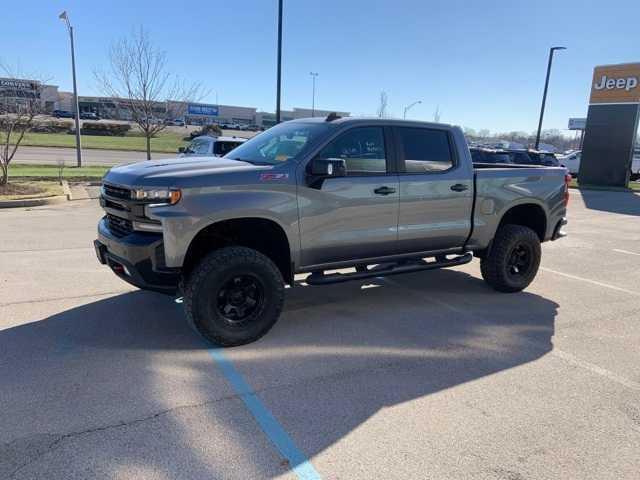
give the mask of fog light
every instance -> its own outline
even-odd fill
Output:
[[[151,223],[134,221],[133,224],[133,229],[137,231],[158,232],[162,232],[162,225],[160,224]]]

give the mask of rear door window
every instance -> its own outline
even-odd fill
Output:
[[[427,173],[442,172],[451,169],[454,165],[448,133],[443,130],[401,127],[396,129],[402,154],[403,154],[405,170],[408,173]]]

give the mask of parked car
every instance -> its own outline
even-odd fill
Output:
[[[560,164],[568,169],[569,173],[573,175],[573,176],[577,176],[579,171],[581,156],[581,151],[574,151],[566,155],[560,156],[559,159]]]
[[[508,153],[500,149],[481,147],[471,147],[470,150],[473,163],[483,164],[481,163],[500,164],[508,164],[513,163]]]
[[[505,152],[510,156],[512,163],[522,165],[560,166],[560,163],[554,154],[549,152],[530,149],[505,149]]]
[[[220,157],[225,155],[238,146],[245,142],[246,139],[234,136],[230,137],[226,136],[220,136],[216,137],[212,136],[200,136],[194,138],[187,147],[180,147],[178,151],[181,157],[190,156],[211,156]]]
[[[74,118],[74,113],[70,111],[60,110],[53,110],[52,115],[56,118]]]
[[[96,113],[92,112],[81,112],[80,115],[80,119],[87,120],[96,120],[94,121],[100,120],[100,119]]]
[[[179,119],[165,119],[163,123],[166,125],[173,126],[185,126],[185,122],[183,120]]]
[[[242,345],[262,337],[274,324],[282,311],[286,284],[294,286],[294,274],[309,273],[306,284],[320,285],[462,265],[479,256],[481,275],[497,292],[521,292],[535,277],[541,260],[541,242],[562,238],[570,178],[563,167],[474,164],[461,128],[448,125],[386,119],[341,118],[334,114],[328,117],[297,120],[281,123],[243,143],[217,162],[202,158],[150,161],[114,167],[104,176],[100,203],[106,214],[98,224],[98,238],[94,244],[99,261],[124,280],[141,288],[182,296],[188,320],[202,335],[221,346]],[[352,266],[355,270],[334,272]]]
[[[574,176],[577,176],[579,172],[581,160],[582,151],[576,151],[571,154],[559,157],[558,160],[561,165],[567,168],[570,173]],[[630,179],[632,180],[636,180],[640,178],[640,149],[635,149],[632,157]]]

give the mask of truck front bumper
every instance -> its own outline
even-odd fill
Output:
[[[139,288],[154,291],[171,295],[176,293],[180,277],[180,270],[168,268],[164,265],[164,247],[162,234],[156,233],[138,232],[134,231],[124,236],[118,235],[110,230],[105,216],[98,224],[98,239],[93,242],[99,262],[106,265],[119,277],[125,281]]]

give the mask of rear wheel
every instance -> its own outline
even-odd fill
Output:
[[[533,230],[524,226],[508,224],[500,227],[496,234],[492,247],[488,255],[481,259],[481,272],[484,280],[496,290],[503,292],[517,292],[523,290],[532,282],[536,275],[539,267],[541,256],[540,240]]]
[[[197,265],[185,283],[184,302],[187,317],[194,328],[207,339],[220,346],[236,346],[252,342],[266,334],[279,318],[284,303],[284,283],[280,271],[269,258],[254,250],[244,247],[227,247],[210,253]]]

